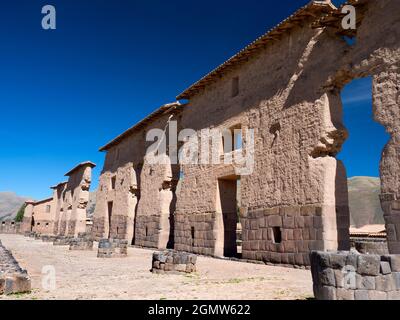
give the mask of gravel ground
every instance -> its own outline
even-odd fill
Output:
[[[66,300],[87,299],[162,300],[217,300],[282,300],[305,299],[313,297],[311,271],[236,262],[200,257],[197,264],[198,273],[188,275],[155,275],[150,272],[153,251],[133,248],[129,248],[128,257],[109,260],[97,259],[97,250],[90,252],[70,252],[67,247],[56,247],[51,244],[18,235],[0,235],[0,239],[5,247],[10,249],[22,268],[27,269],[32,281],[33,291],[29,294],[24,294],[7,297],[0,297],[0,299],[47,299]],[[56,273],[56,290],[49,291],[42,288],[43,275],[42,271],[44,266],[53,266]]]

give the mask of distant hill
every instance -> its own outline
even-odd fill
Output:
[[[16,194],[12,192],[0,192],[0,220],[5,220],[14,219],[18,211],[28,198],[19,196]]]
[[[349,201],[351,216],[351,225],[359,228],[368,225],[384,224],[385,223],[379,199],[380,189],[380,179],[371,177],[355,177],[348,180],[349,196]]]

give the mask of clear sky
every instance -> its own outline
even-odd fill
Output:
[[[0,109],[1,113],[0,140],[0,191],[11,191],[38,199],[51,195],[48,187],[64,180],[64,173],[81,161],[90,160],[98,164],[93,180],[95,188],[105,155],[98,152],[98,148],[163,104],[174,101],[176,95],[304,4],[309,0],[248,0],[244,3],[238,0],[206,0],[200,1],[176,0],[148,0],[144,1],[126,0],[7,0],[0,3]],[[359,138],[370,147],[368,152],[359,152],[349,164],[349,175],[378,175],[376,153],[369,159],[376,145],[384,145],[382,130],[378,125],[371,127],[370,108],[364,101],[355,101],[349,107],[345,118],[354,124],[355,128],[363,130],[362,134],[349,141],[343,155],[357,150]],[[53,4],[57,10],[57,31],[46,31],[41,28],[41,7],[47,4]],[[353,94],[351,87],[347,94],[350,98]]]

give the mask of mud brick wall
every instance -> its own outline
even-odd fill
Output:
[[[197,255],[184,252],[178,252],[171,250],[166,251],[153,253],[152,268],[152,273],[191,273],[196,272]]]
[[[31,281],[26,271],[21,268],[18,263],[14,258],[11,252],[4,247],[0,240],[0,295],[4,294],[9,295],[9,294],[22,293],[27,292],[31,290]]]
[[[315,252],[311,252],[311,263],[315,297],[319,300],[400,300],[400,255],[383,255],[385,256],[360,254],[353,252]]]

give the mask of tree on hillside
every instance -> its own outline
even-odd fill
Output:
[[[17,222],[21,222],[23,221],[24,213],[26,206],[26,204],[23,204],[17,213],[15,220]]]

